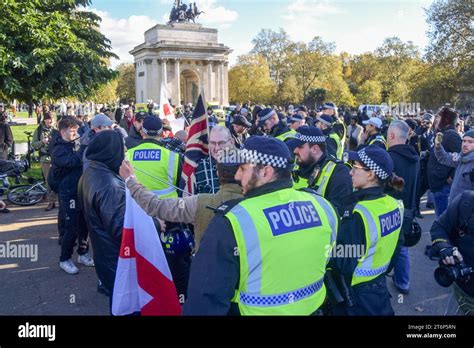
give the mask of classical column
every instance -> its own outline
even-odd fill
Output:
[[[208,89],[206,97],[207,101],[211,101],[213,96],[212,95],[213,87],[212,72],[212,68],[213,66],[212,61],[208,61],[207,67],[208,73]]]
[[[228,90],[229,86],[228,77],[228,61],[225,61],[224,64],[224,102],[223,100],[224,105],[228,105],[229,103],[229,97]]]
[[[173,100],[174,104],[178,106],[181,102],[180,85],[180,61],[179,59],[175,59],[174,61],[175,67],[175,81],[174,79],[175,85],[175,96],[176,100]]]
[[[161,78],[165,85],[166,87],[167,85],[167,65],[166,60],[167,59],[163,58],[161,60]]]
[[[219,94],[218,92],[219,99],[219,103],[220,105],[224,105],[224,61],[220,61],[219,64]]]
[[[144,87],[145,85],[144,92],[144,100],[146,101],[150,99],[152,99],[153,88],[152,69],[152,59],[144,59],[145,68],[145,82]]]

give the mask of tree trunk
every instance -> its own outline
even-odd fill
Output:
[[[33,112],[33,103],[34,102],[30,101],[28,103],[28,118],[32,118]]]

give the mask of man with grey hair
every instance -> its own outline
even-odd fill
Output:
[[[209,156],[204,157],[199,163],[195,173],[196,181],[195,194],[202,193],[217,193],[219,190],[219,183],[216,165],[219,151],[228,149],[234,146],[231,134],[229,129],[223,126],[218,125],[211,128],[209,136]]]
[[[387,135],[388,151],[394,163],[394,173],[398,176],[403,178],[405,182],[404,188],[402,192],[393,190],[386,190],[386,193],[397,199],[401,199],[406,210],[413,210],[413,215],[416,208],[416,194],[417,190],[420,166],[418,154],[413,146],[407,144],[410,129],[407,123],[400,120],[398,120],[391,123],[388,129]],[[407,247],[401,247],[399,254],[394,256],[395,260],[393,283],[401,294],[407,294],[409,290],[409,277],[410,267],[408,249]]]

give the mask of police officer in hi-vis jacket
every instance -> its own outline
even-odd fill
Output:
[[[243,187],[244,198],[226,202],[216,210],[216,215],[207,228],[199,250],[192,263],[188,293],[188,299],[184,306],[184,315],[311,315],[318,311],[326,296],[324,276],[330,249],[335,241],[338,224],[337,214],[329,202],[311,190],[307,192],[293,189],[291,156],[288,147],[280,140],[270,137],[255,136],[246,140],[243,149],[235,156],[223,157],[226,164],[240,164],[235,178]]]
[[[399,238],[403,219],[403,203],[383,193],[385,184],[401,191],[404,184],[403,180],[393,174],[393,161],[387,152],[376,145],[370,145],[357,152],[349,152],[349,160],[353,161],[351,173],[354,190],[352,203],[346,208],[343,214],[336,244],[331,255],[330,267],[342,293],[346,293],[345,300],[334,307],[332,311],[333,315],[394,315],[387,288],[385,275],[390,271],[393,266],[394,255],[404,241]]]

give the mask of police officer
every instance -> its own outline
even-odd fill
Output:
[[[316,194],[294,190],[291,178],[292,167],[289,149],[282,141],[269,137],[254,136],[247,139],[242,150],[227,163],[241,163],[236,175],[236,180],[241,181],[245,199],[226,202],[217,209],[217,213],[205,233],[200,249],[192,263],[187,302],[184,306],[184,315],[223,315],[230,314],[253,315],[310,315],[316,312],[325,299],[326,291],[323,279],[327,262],[327,252],[333,244],[338,223],[337,214],[327,200]]]
[[[265,108],[258,113],[258,127],[263,129],[264,133],[267,135],[278,139],[284,141],[294,136],[295,131],[288,127],[284,122],[280,120],[276,111],[270,108]]]
[[[326,137],[321,130],[315,127],[299,127],[294,138],[286,142],[290,149],[296,156],[296,163],[299,167],[295,174],[306,183],[307,187],[314,189],[319,194],[331,202],[340,214],[347,204],[347,200],[352,193],[352,184],[348,166],[328,154],[326,148]]]
[[[459,269],[461,262],[464,262],[467,267],[474,267],[474,191],[466,191],[455,198],[449,205],[447,209],[433,225],[430,231],[433,246],[430,253],[439,257],[444,265]],[[460,310],[467,315],[474,315],[474,275],[470,275],[458,277],[453,284],[452,288]]]
[[[344,145],[338,135],[334,132],[333,127],[333,117],[326,115],[322,115],[317,118],[316,128],[317,127],[322,130],[322,133],[326,136],[326,140],[327,150],[328,154],[337,159],[341,160],[344,150]]]
[[[386,150],[388,147],[387,143],[384,137],[381,133],[382,123],[381,119],[377,117],[371,117],[370,119],[362,122],[365,126],[365,131],[362,136],[364,143],[357,148],[360,150],[369,145],[376,145]]]
[[[330,264],[342,293],[346,293],[345,301],[340,303],[333,308],[333,315],[395,315],[390,303],[385,275],[392,267],[392,257],[401,244],[400,235],[403,216],[403,203],[383,193],[385,184],[402,190],[404,180],[393,175],[393,163],[388,153],[377,146],[371,145],[358,152],[349,152],[349,159],[354,161],[351,173],[354,192],[353,201],[346,209],[342,217],[336,245],[333,251]]]
[[[333,129],[335,133],[339,138],[340,143],[344,146],[344,142],[346,138],[347,130],[345,123],[341,120],[339,116],[337,107],[334,103],[330,102],[327,102],[322,105],[321,110],[322,115],[326,115],[330,116],[333,120],[332,125],[333,123]]]
[[[143,125],[140,130],[140,134],[144,139],[141,144],[127,151],[127,157],[130,162],[136,171],[136,177],[144,186],[162,198],[173,197],[178,197],[178,193],[175,187],[179,185],[180,176],[181,172],[180,167],[180,158],[178,154],[163,147],[160,143],[161,135],[163,131],[163,125],[161,120],[155,116],[146,116],[143,122]]]
[[[298,128],[303,126],[306,124],[306,120],[304,116],[299,114],[295,114],[288,118],[290,126],[290,128],[296,131]]]

